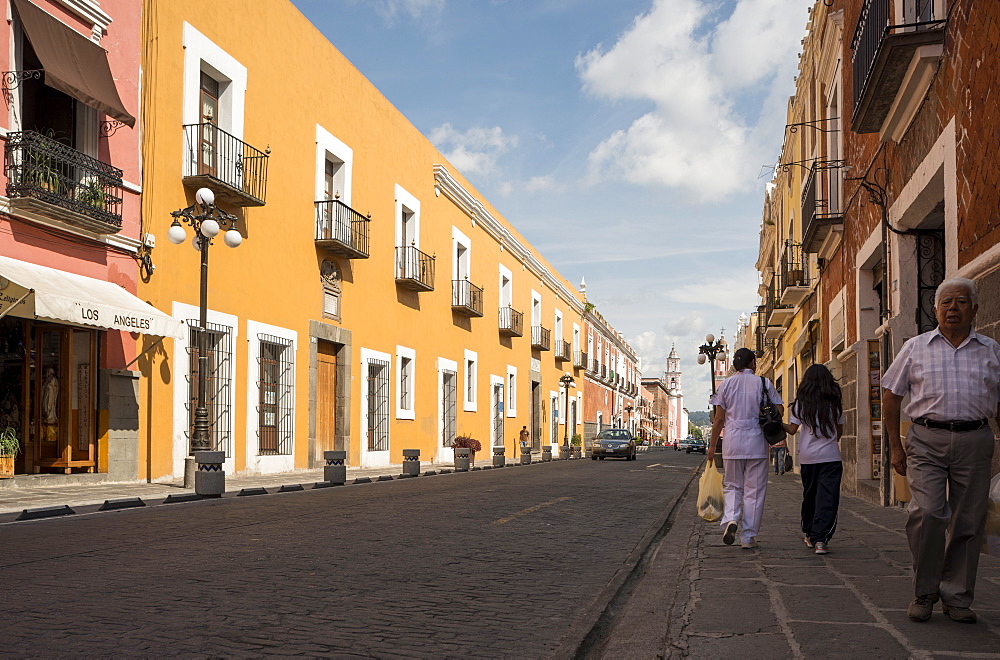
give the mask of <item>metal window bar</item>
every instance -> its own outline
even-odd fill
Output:
[[[852,42],[853,87],[855,112],[861,99],[878,52],[889,24],[890,0],[867,0],[862,8]]]
[[[113,234],[122,228],[123,180],[121,170],[63,144],[57,140],[32,131],[8,132],[5,139],[5,174],[7,178],[6,193],[10,199],[33,198],[81,214],[96,224],[92,229]]]
[[[540,325],[534,325],[532,328],[532,346],[540,349],[541,350],[549,350],[551,345],[550,340],[551,333],[550,330]]]
[[[184,125],[186,160],[185,176],[196,176],[207,175],[236,190],[240,191],[260,204],[264,204],[266,196],[268,153],[260,151],[210,122]]]
[[[258,338],[260,343],[258,359],[258,453],[262,455],[288,455],[292,453],[292,432],[294,409],[294,396],[293,357],[292,342],[284,338],[259,333]]]
[[[411,408],[410,401],[410,373],[412,362],[409,358],[400,358],[400,373],[399,396],[399,407],[403,410],[408,410]]]
[[[523,336],[523,313],[514,309],[509,306],[499,308],[499,326],[501,330],[513,333],[519,336]]]
[[[494,404],[493,413],[493,438],[494,446],[504,446],[504,385],[500,384],[494,384],[493,389]]]
[[[781,259],[780,268],[783,288],[795,286],[808,286],[809,282],[808,273],[806,268],[807,264],[801,245],[792,241],[786,240],[785,247]]]
[[[231,427],[232,327],[223,325],[208,323],[206,327],[205,344],[207,348],[208,364],[208,372],[206,376],[206,403],[209,416],[209,433],[213,449],[225,452],[226,459],[233,457],[233,444]],[[189,386],[187,435],[189,446],[193,434],[194,416],[198,401],[199,367],[199,334],[201,330],[198,319],[188,319]]]
[[[417,281],[426,287],[433,287],[435,259],[411,245],[412,246],[396,246],[396,279]]]
[[[354,255],[365,258],[369,257],[369,225],[370,219],[364,216],[343,202],[338,199],[315,201],[316,213],[316,222],[315,241],[335,241],[345,247]]]
[[[442,432],[441,441],[443,447],[450,447],[456,436],[457,416],[457,372],[445,370],[442,372]]]
[[[916,313],[917,326],[919,334],[933,329],[937,324],[934,308],[934,298],[937,287],[944,280],[945,270],[945,246],[944,232],[940,229],[916,231],[917,247],[917,268],[918,302]]]
[[[368,360],[367,377],[368,388],[367,397],[367,443],[368,451],[388,451],[389,447],[388,427],[389,423],[389,361]]]
[[[453,287],[452,306],[466,308],[471,312],[481,316],[483,311],[483,289],[473,284],[467,279],[460,279],[452,281]]]

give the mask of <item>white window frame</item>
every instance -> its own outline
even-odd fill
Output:
[[[442,446],[441,439],[444,431],[443,424],[444,403],[443,396],[443,372],[447,371],[455,373],[457,379],[459,376],[459,371],[457,361],[439,357],[437,361],[437,419],[435,439],[435,446],[438,452],[438,462],[442,462],[454,457],[453,450],[449,447]],[[460,386],[456,383],[456,389]],[[456,433],[457,431],[457,420],[456,422]]]
[[[506,369],[505,394],[508,418],[513,418],[517,417],[517,368],[508,364]]]
[[[257,363],[260,355],[260,334],[270,335],[291,341],[291,345],[286,350],[291,350],[293,369],[297,366],[297,331],[253,321],[246,320],[246,342],[248,346],[248,361],[246,411],[246,470],[252,473],[263,474],[290,471],[294,469],[295,445],[295,426],[297,391],[293,392],[292,431],[292,440],[289,454],[277,455],[259,455],[259,425],[260,417],[257,409],[260,399]]]
[[[202,123],[200,90],[201,86],[200,77],[203,71],[220,82],[220,90],[218,127],[243,141],[245,100],[247,85],[247,68],[232,56],[191,25],[185,21],[182,28],[182,37],[184,65],[182,112],[182,125]]]
[[[557,417],[555,437],[550,439],[550,444],[559,444],[559,437],[558,428],[562,423],[562,417],[563,413],[561,403],[562,394],[560,391],[550,390],[549,393],[550,405],[552,409],[551,414]],[[547,424],[551,432],[552,426],[551,424]]]
[[[190,455],[187,436],[190,416],[187,406],[189,394],[189,381],[190,375],[184,365],[190,364],[188,358],[190,334],[186,329],[186,319],[199,318],[200,311],[198,307],[175,301],[172,304],[172,316],[178,323],[185,323],[185,331],[182,337],[173,339],[173,355],[179,368],[173,375],[173,445],[172,449],[173,477],[184,476],[186,458]],[[239,320],[237,316],[208,309],[206,322],[231,327],[233,345],[231,381],[232,385],[229,389],[229,400],[223,403],[232,411],[234,423],[237,412],[235,405],[235,386],[238,381],[238,367],[240,363],[238,354]],[[230,474],[235,473],[236,435],[233,438],[234,454],[225,461],[223,469]]]
[[[506,414],[506,391],[507,385],[505,377],[490,374],[490,425],[491,447],[505,447],[505,441],[502,432],[498,438],[494,432],[493,418],[494,410],[496,402],[493,396],[495,388],[499,385],[504,408]],[[504,427],[506,430],[506,423]]]
[[[351,207],[352,195],[353,157],[353,150],[317,123],[316,128],[316,176],[314,201],[324,200],[325,188],[326,163],[329,159],[343,162],[342,168],[343,189],[334,192],[339,192],[339,200]]]
[[[472,258],[472,253],[471,240],[462,232],[457,228],[452,225],[452,280],[461,280],[467,277],[471,278]],[[459,252],[460,249],[464,249],[464,254],[460,259]]]
[[[536,290],[531,290],[532,309],[531,310],[531,323],[532,327],[541,325],[542,315],[542,296]]]
[[[395,418],[402,420],[415,420],[415,403],[416,389],[415,385],[416,363],[416,351],[410,348],[397,345],[395,350],[396,354],[396,390],[394,398],[395,404]],[[401,398],[403,390],[404,364],[408,360],[409,372],[407,376],[407,382],[409,397],[409,407],[404,407]]]
[[[501,308],[513,306],[513,278],[511,270],[502,265],[498,265],[498,281],[499,305]],[[504,283],[506,278],[506,286]]]
[[[464,357],[463,398],[463,410],[467,412],[477,412],[478,406],[478,355],[475,351],[465,350]],[[472,396],[469,396],[470,388]]]
[[[580,352],[581,348],[581,330],[579,324],[573,322],[572,327],[573,338],[572,341],[573,358],[575,361],[576,353]]]
[[[400,247],[407,247],[402,245],[402,222],[404,211],[405,210],[412,214],[413,232],[412,240],[411,244],[418,249],[420,248],[420,203],[418,199],[407,191],[401,186],[396,184],[394,190],[395,199],[394,206],[395,240],[395,246]]]
[[[553,341],[561,341],[564,339],[563,334],[563,313],[559,310],[555,308],[554,314]]]
[[[368,427],[368,409],[367,400],[369,395],[368,386],[368,370],[369,362],[373,360],[388,362],[388,367],[391,375],[393,367],[392,355],[361,347],[360,352],[361,369],[360,374],[360,391],[361,395],[359,436],[360,467],[386,467],[390,465],[389,459],[392,445],[392,424],[388,423],[388,449],[384,451],[371,451],[367,449],[368,445],[367,431]],[[390,389],[388,394],[391,403],[393,397],[392,378],[389,377]]]

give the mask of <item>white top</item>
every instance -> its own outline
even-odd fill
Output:
[[[759,418],[762,378],[748,368],[725,379],[710,402],[726,411],[725,433],[722,448],[723,458],[744,459],[765,458],[769,457],[769,447],[760,428]],[[771,402],[777,406],[784,403],[771,382],[765,378]]]
[[[838,462],[842,460],[835,428],[832,436],[818,435],[811,426],[802,422],[795,413],[795,406],[793,403],[789,417],[790,424],[799,425],[798,448],[799,464],[814,464],[830,462]],[[842,412],[836,424],[845,424],[845,416]]]
[[[907,340],[882,378],[881,384],[898,396],[911,396],[903,411],[909,418],[927,417],[939,421],[966,421],[995,417],[1000,399],[1000,344],[989,337],[972,332],[956,349],[940,332],[938,328]]]

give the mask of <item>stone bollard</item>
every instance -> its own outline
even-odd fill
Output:
[[[324,456],[326,463],[324,469],[324,480],[329,483],[337,485],[343,485],[346,481],[346,451],[340,450],[335,450],[331,451],[324,451]]]
[[[568,460],[570,457],[570,448],[566,445],[559,445],[559,453],[558,455],[560,460]]]
[[[456,471],[469,471],[471,463],[470,454],[470,448],[455,448],[455,467]]]
[[[544,462],[548,462],[552,461],[552,450],[551,445],[547,445],[543,447],[541,459]]]
[[[492,452],[493,450],[493,467],[505,467],[505,446],[494,446]]]
[[[221,497],[225,490],[225,473],[223,469],[223,464],[225,460],[225,451],[206,451],[194,451],[194,458],[197,465],[197,471],[195,475],[195,493],[203,497]]]
[[[403,449],[403,474],[411,476],[420,476],[420,449]]]
[[[520,456],[520,465],[527,465],[531,463],[531,452],[530,447],[523,447]]]
[[[582,457],[582,450],[580,446],[573,446],[571,450],[571,454],[573,459],[578,459]]]

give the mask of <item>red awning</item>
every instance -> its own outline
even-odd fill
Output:
[[[118,93],[105,50],[92,41],[26,0],[13,0],[13,4],[21,21],[23,29],[45,72],[44,83],[132,127],[136,120],[124,107]]]

